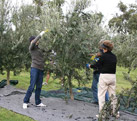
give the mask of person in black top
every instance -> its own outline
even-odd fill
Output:
[[[98,66],[99,64],[101,67],[100,71],[99,84],[98,91],[99,107],[99,112],[100,114],[102,110],[105,103],[105,95],[108,90],[109,96],[110,98],[111,96],[113,108],[112,113],[115,114],[116,104],[117,104],[116,93],[115,88],[116,90],[116,69],[117,59],[115,55],[111,52],[113,48],[113,43],[109,40],[105,40],[102,45],[101,45],[103,49],[103,53],[98,62],[94,65],[90,65],[91,68],[94,68]],[[99,115],[97,115],[95,116],[99,117]]]
[[[98,105],[98,85],[100,72],[101,66],[100,67],[98,63],[98,67],[97,65],[95,68],[92,69],[94,70],[93,73],[93,79],[91,88],[92,90],[93,96],[93,100],[95,101],[91,102]],[[97,63],[101,56],[102,56],[103,52],[102,47],[101,47],[104,40],[101,40],[98,45],[99,45],[99,51],[96,55],[95,59],[93,61]],[[105,96],[105,101],[108,101],[109,99],[108,91]],[[91,56],[93,56],[92,54]]]

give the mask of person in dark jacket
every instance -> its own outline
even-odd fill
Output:
[[[95,101],[91,102],[98,105],[98,85],[100,73],[101,66],[99,65],[94,68],[92,69],[94,70],[93,73],[93,79],[91,88],[92,90],[93,96],[93,100]],[[96,64],[98,62],[102,54],[102,48],[100,47],[99,46],[100,52],[97,53],[95,59],[93,60]],[[108,101],[109,99],[108,91],[105,96],[105,101]]]
[[[116,104],[117,104],[116,91],[115,92],[116,88],[116,69],[117,59],[115,55],[111,52],[113,48],[113,43],[109,40],[105,40],[101,46],[102,46],[103,50],[103,54],[100,58],[98,62],[94,65],[90,65],[91,67],[92,68],[98,66],[98,64],[101,65],[99,81],[98,93],[99,105],[99,112],[100,114],[102,110],[105,103],[105,95],[108,90],[109,96],[110,97],[112,97],[112,104],[113,108],[112,113],[115,114]],[[98,115],[97,116],[98,118]]]
[[[43,51],[38,47],[39,41],[38,41],[45,32],[44,31],[40,33],[41,34],[36,37],[35,36],[31,36],[29,40],[30,40],[29,52],[30,52],[32,60],[31,66],[30,79],[31,77],[30,82],[30,86],[29,86],[26,94],[24,98],[23,109],[26,109],[28,106],[29,101],[35,86],[36,86],[35,93],[35,102],[36,106],[47,106],[45,105],[42,103],[41,104],[40,95],[43,81],[44,65],[45,62],[44,59]]]

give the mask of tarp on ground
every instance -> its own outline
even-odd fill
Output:
[[[93,101],[93,96],[91,88],[83,87],[81,88],[73,88],[74,99],[76,100],[92,103]],[[48,91],[42,90],[41,92],[41,96],[48,97],[50,97],[63,98],[63,99],[68,98],[68,99],[70,98],[69,91],[68,89],[67,91],[67,95],[65,95],[64,89],[60,89],[58,90],[54,90]],[[137,114],[137,107],[132,107],[126,108],[123,106],[123,102],[120,102],[120,110],[125,111],[127,111]]]
[[[93,100],[92,92],[90,88],[84,87],[80,88],[73,88],[74,99],[76,100],[88,102],[92,102]],[[63,99],[66,98],[70,98],[69,91],[70,90],[67,90],[67,94],[65,95],[64,89],[60,89],[58,90],[46,91],[42,90],[41,93],[42,96],[46,97],[50,97],[63,98]]]

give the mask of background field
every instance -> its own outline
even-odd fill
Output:
[[[15,77],[11,71],[11,79],[14,80],[18,80],[19,82],[16,86],[16,88],[18,88],[22,89],[27,90],[27,89],[29,85],[30,79],[30,72],[28,72],[24,71],[20,73],[20,74],[16,76]],[[118,94],[122,89],[123,88],[130,88],[131,86],[130,82],[124,79],[123,74],[123,72],[127,72],[128,70],[126,69],[121,67],[117,67],[117,74],[116,72],[117,78],[117,88],[116,90]],[[51,77],[50,77],[48,85],[45,86],[44,85],[42,89],[47,91],[49,90],[53,90],[60,89],[61,87],[61,83],[59,79],[55,79],[55,80],[52,78],[52,74]],[[131,72],[130,74],[133,79],[136,79],[137,75],[137,69],[132,71]],[[85,86],[90,88],[91,86],[92,80],[89,81],[88,80],[86,85],[82,85]],[[6,79],[6,72],[5,74],[0,76],[0,80],[5,79]],[[75,88],[76,86],[77,88],[77,84],[76,81],[72,81]],[[44,76],[44,80],[43,81],[47,80],[46,79],[46,76]],[[91,74],[92,76],[92,73]]]

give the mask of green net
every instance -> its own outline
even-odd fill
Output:
[[[93,103],[93,96],[91,88],[83,87],[81,88],[73,88],[74,99],[77,100],[91,103],[92,101]],[[63,89],[59,89],[59,90],[46,91],[42,90],[41,92],[41,96],[48,97],[52,97],[61,98],[63,99],[68,98],[68,99],[70,98],[69,91],[68,89],[65,96],[65,93]],[[120,103],[120,110],[125,111],[131,112],[135,114],[137,114],[137,107],[135,107],[131,106],[127,108],[125,107],[123,102],[121,100]],[[133,103],[135,103],[134,101]],[[125,97],[126,99],[126,96]]]
[[[76,100],[88,102],[92,102],[93,101],[92,92],[90,88],[84,87],[82,88],[73,88],[74,99]],[[66,98],[70,98],[69,91],[68,89],[65,95],[64,89],[60,89],[58,90],[46,91],[42,90],[41,93],[42,96],[46,97],[50,97],[63,98],[63,99]]]

